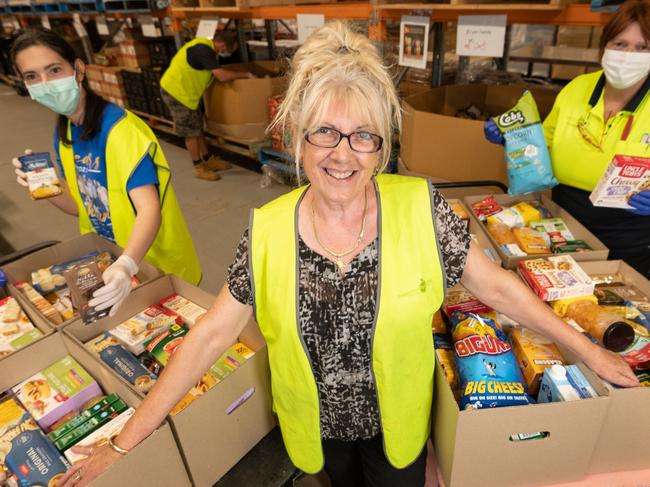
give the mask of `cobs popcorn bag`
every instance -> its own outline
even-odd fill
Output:
[[[517,361],[507,337],[492,314],[482,314],[455,312],[450,318],[454,348],[454,353],[460,381],[460,409],[475,409],[532,404],[533,400],[528,394]]]
[[[513,108],[493,119],[503,134],[505,139],[504,146],[509,184],[508,194],[517,195],[551,188],[559,184],[553,174],[549,155],[540,118],[536,104],[530,92],[526,91]]]

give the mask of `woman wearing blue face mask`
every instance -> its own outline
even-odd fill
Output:
[[[195,284],[200,280],[201,273],[198,259],[170,181],[169,166],[154,134],[144,122],[128,111],[102,99],[89,88],[85,75],[85,65],[66,41],[49,29],[37,28],[27,30],[14,41],[11,54],[16,70],[22,77],[32,99],[58,114],[54,137],[54,150],[59,169],[65,181],[63,194],[47,200],[66,213],[79,217],[80,233],[94,232],[124,248],[124,253],[102,274],[106,286],[96,291],[90,305],[98,309],[110,308],[113,315],[131,288],[131,277],[137,273],[139,263],[144,259],[169,274],[175,274]],[[13,162],[18,182],[24,186],[28,184],[17,157]]]
[[[560,183],[553,191],[553,199],[579,220],[610,249],[610,258],[624,260],[646,276],[650,276],[650,190],[641,191],[629,199],[630,210],[594,207],[588,198],[615,154],[650,158],[650,0],[627,0],[604,28],[601,40],[602,66],[604,70],[579,76],[568,84],[558,95],[552,110],[543,125],[555,175]],[[485,123],[486,138],[495,143],[502,143],[502,136],[495,123]]]

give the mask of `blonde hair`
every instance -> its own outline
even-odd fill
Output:
[[[383,171],[390,160],[393,131],[401,129],[401,106],[391,77],[372,42],[364,35],[355,32],[345,22],[335,21],[326,24],[312,34],[294,55],[289,73],[290,81],[285,97],[271,126],[285,128],[289,127],[292,132],[292,142],[297,168],[304,141],[304,134],[319,127],[332,103],[341,101],[354,113],[358,115],[369,125],[367,129],[380,135],[384,140],[379,156],[378,172]]]

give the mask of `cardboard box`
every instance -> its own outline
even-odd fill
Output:
[[[592,251],[567,253],[563,255],[571,255],[577,262],[600,260],[607,259],[609,251],[602,242],[569,213],[554,202],[544,194],[536,193],[531,193],[524,195],[515,196],[503,195],[493,195],[494,199],[503,207],[510,206],[522,201],[540,201],[551,213],[553,217],[562,218],[569,229],[576,239],[585,241],[591,247]],[[520,260],[528,260],[532,258],[543,258],[559,254],[541,254],[522,256],[510,256],[505,254],[490,234],[486,232],[487,236],[499,254],[505,268],[510,269],[516,269]],[[485,199],[488,195],[468,196],[463,199],[466,206],[471,208],[472,204]],[[472,211],[470,217],[480,223]]]
[[[255,351],[255,355],[235,371],[175,416],[169,418],[194,485],[201,487],[211,486],[231,468],[276,425],[276,420],[271,411],[272,406],[270,380],[266,345],[256,323],[250,322],[238,339]],[[213,296],[173,276],[164,276],[133,291],[127,298],[114,317],[105,318],[87,326],[78,321],[64,328],[63,332],[79,345],[112,328],[148,306],[176,293],[208,309],[214,300]],[[100,367],[117,380],[122,380],[102,363]]]
[[[434,386],[434,403],[432,421],[432,437],[440,469],[447,487],[504,487],[574,481],[582,478],[587,470],[610,399],[605,397],[569,402],[505,407],[489,409],[461,411],[447,382],[440,364],[436,363]],[[592,372],[584,367],[583,371],[599,394],[606,396],[607,390]],[[511,435],[538,433],[548,433],[546,438],[524,441],[510,441]]]
[[[258,140],[266,138],[266,129],[270,122],[270,118],[267,101],[269,97],[283,93],[286,89],[287,79],[283,76],[275,77],[261,77],[253,79],[238,79],[223,83],[215,81],[205,92],[204,99],[206,114],[206,127],[210,132],[226,137],[234,137],[252,140]],[[277,63],[270,61],[258,61],[253,63],[233,64],[225,65],[224,69],[235,71],[254,71],[259,75],[266,71],[274,71],[277,67]]]
[[[410,96],[404,100],[404,114],[401,138],[401,157],[404,165],[410,171],[451,181],[498,180],[508,185],[503,147],[484,140],[483,121],[458,118],[454,116],[458,110],[474,105],[494,116],[500,114],[514,106],[527,87],[511,85],[504,86],[492,85],[451,85]],[[549,113],[556,96],[554,91],[532,88],[528,88],[532,92],[542,119]]]
[[[614,389],[609,392],[609,407],[597,442],[589,464],[588,473],[597,473],[644,469],[650,468],[650,457],[647,449],[650,436],[650,422],[645,420],[650,409],[650,388],[646,387],[628,389]],[[581,262],[580,265],[587,274],[621,273],[626,283],[633,284],[650,299],[650,282],[639,273],[624,262],[619,260],[603,261]]]
[[[31,282],[31,275],[32,271],[55,264],[75,259],[94,251],[102,252],[107,251],[117,258],[124,251],[120,247],[104,239],[93,233],[88,233],[30,254],[2,267],[8,278],[10,292],[15,296],[23,308],[30,311],[30,316],[36,314],[49,324],[49,320],[28,301],[12,284],[22,281]],[[141,284],[161,276],[163,271],[144,261],[139,264],[139,271],[136,276]],[[63,327],[78,317],[63,323]]]
[[[113,487],[117,485],[157,485],[173,487],[191,485],[168,422],[164,422],[155,432],[136,447],[126,456],[119,460],[103,474],[89,485],[95,487]],[[0,363],[0,391],[10,388],[69,354],[73,356],[98,382],[106,393],[116,393],[130,406],[137,407],[142,400],[121,381],[117,379],[105,369],[83,348],[63,334],[57,333],[49,336],[31,346],[22,353],[13,354]]]

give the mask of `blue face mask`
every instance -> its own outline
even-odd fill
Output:
[[[80,97],[80,88],[76,80],[76,75],[64,78],[26,86],[32,99],[59,114],[64,115],[70,115],[76,110]]]

